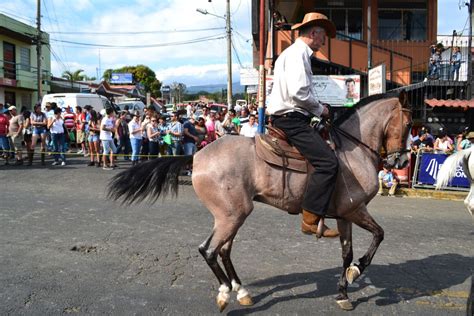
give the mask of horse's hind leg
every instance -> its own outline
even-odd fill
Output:
[[[346,276],[349,283],[351,283],[358,278],[371,262],[380,244],[384,238],[384,231],[381,227],[373,218],[368,212],[364,204],[355,211],[349,215],[345,217],[345,219],[372,233],[373,237],[372,242],[369,248],[365,254],[359,260],[359,264],[354,264],[349,267],[346,271]]]
[[[207,240],[199,246],[199,251],[202,255],[220,283],[219,292],[216,299],[219,309],[221,312],[228,304],[230,297],[229,293],[232,287],[231,282],[217,261],[219,253],[223,245],[232,239],[235,235],[245,219],[245,217],[241,218],[237,218],[229,216],[221,216],[223,217],[216,218],[213,232]]]
[[[342,219],[338,219],[337,222],[338,226],[338,230],[340,233],[340,240],[342,251],[343,264],[343,268],[338,284],[338,290],[339,294],[336,299],[337,304],[344,310],[352,310],[353,306],[349,299],[347,293],[347,289],[348,283],[346,275],[346,271],[350,266],[353,259],[352,234],[352,223],[346,220]]]
[[[234,236],[221,248],[220,254],[225,269],[228,277],[231,282],[232,288],[233,291],[237,292],[237,299],[241,305],[248,306],[253,305],[252,299],[249,293],[242,285],[242,283],[237,274],[235,270],[232,262],[230,257],[233,240]]]

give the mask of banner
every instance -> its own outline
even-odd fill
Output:
[[[439,170],[446,159],[449,155],[442,154],[422,153],[421,160],[419,168],[418,183],[421,184],[427,184],[434,185],[436,181]],[[455,176],[451,181],[449,186],[458,187],[470,187],[469,181],[465,175],[461,164],[456,169]]]
[[[313,86],[317,98],[320,102],[327,103],[331,106],[336,107],[351,107],[360,101],[360,75],[331,75],[329,76],[313,76]]]
[[[240,85],[245,86],[251,86],[258,85],[259,74],[257,70],[258,69],[250,68],[244,68],[240,69]]]
[[[133,75],[130,73],[112,73],[110,81],[111,84],[126,84],[133,83]]]
[[[369,70],[368,77],[368,95],[381,94],[386,92],[386,71],[385,64],[382,64]]]

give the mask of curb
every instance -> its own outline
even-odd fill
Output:
[[[397,190],[397,196],[420,198],[429,198],[442,200],[463,201],[467,196],[469,192],[463,191],[436,190],[424,189],[401,188]]]

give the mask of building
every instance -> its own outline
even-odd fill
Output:
[[[474,109],[470,108],[472,103],[467,70],[467,54],[464,54],[465,62],[462,67],[459,80],[454,80],[449,75],[449,61],[452,45],[445,42],[444,46],[442,72],[435,78],[427,78],[431,53],[430,46],[438,43],[437,32],[437,0],[269,0],[266,15],[269,19],[264,31],[267,36],[265,67],[271,73],[274,62],[281,52],[295,41],[297,32],[291,30],[291,25],[300,22],[306,13],[316,11],[326,15],[336,24],[337,36],[333,39],[329,39],[324,47],[313,55],[312,66],[314,75],[360,75],[361,98],[367,95],[369,65],[373,67],[382,64],[386,65],[386,90],[403,89],[409,91],[415,124],[419,126],[440,123],[441,118],[432,116],[443,108],[449,108],[443,113],[445,123],[433,125],[432,130],[446,126],[453,134],[460,123],[474,128]],[[252,0],[252,30],[254,41],[254,65],[258,65],[259,43],[259,0]],[[462,102],[445,102],[445,100],[461,100]],[[275,17],[280,17],[278,22]]]
[[[36,45],[35,45],[37,30],[33,27],[11,18],[3,14],[0,14],[0,47],[2,47],[2,57],[0,60],[0,102],[15,105],[20,108],[24,106],[31,109],[34,104],[38,101],[37,60]],[[43,84],[43,95],[50,91],[49,81],[50,79],[51,67],[49,45],[49,34],[42,32],[42,62],[41,69]]]

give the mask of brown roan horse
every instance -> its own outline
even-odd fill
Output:
[[[285,195],[283,191],[282,170],[268,164],[256,156],[254,139],[240,136],[225,136],[209,145],[194,156],[165,157],[149,161],[126,170],[116,175],[109,186],[109,198],[121,199],[128,204],[149,198],[153,201],[171,191],[177,194],[179,175],[188,164],[193,163],[192,183],[198,197],[214,216],[214,226],[211,234],[199,247],[199,251],[217,278],[220,285],[217,297],[218,306],[221,311],[228,305],[231,290],[237,291],[237,299],[241,305],[252,305],[252,298],[237,275],[230,257],[233,240],[241,226],[254,208],[254,201],[259,201],[279,208],[286,203],[300,204],[306,186],[307,174],[287,171]],[[378,189],[377,173],[380,161],[379,152],[383,146],[387,154],[387,162],[396,168],[403,168],[408,162],[407,140],[412,122],[406,93],[402,92],[394,97],[384,95],[372,96],[365,99],[334,122],[333,137],[337,145],[336,154],[339,160],[339,174],[328,215],[336,218],[342,247],[343,269],[338,285],[337,302],[342,309],[353,309],[347,294],[348,283],[352,283],[369,266],[378,247],[384,237],[384,231],[368,212],[367,205],[376,194]],[[352,223],[372,233],[373,239],[369,248],[357,263],[353,263],[352,234]],[[218,261],[218,256],[222,259],[223,269]]]

